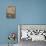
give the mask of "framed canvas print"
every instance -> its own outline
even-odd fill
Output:
[[[16,18],[16,6],[12,5],[8,5],[6,9],[6,17],[9,18]]]
[[[28,25],[24,24],[26,25],[22,24],[22,26],[20,23],[19,28],[21,29],[17,31],[21,31],[20,32],[20,40],[25,39],[25,40],[38,41],[46,41],[46,25]],[[19,33],[19,32],[18,32],[18,33]]]

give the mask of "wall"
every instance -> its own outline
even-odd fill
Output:
[[[20,24],[46,24],[46,0],[18,0],[16,1],[17,11],[17,16],[19,21],[17,22]]]
[[[8,41],[7,37],[9,33],[9,32],[13,31],[11,32],[17,32],[17,24],[46,24],[46,0],[12,0],[13,3],[16,4],[16,19],[7,19],[6,16],[5,12],[7,11],[5,11],[7,6],[9,2],[9,0],[0,0],[0,44],[3,43],[7,43]]]
[[[10,0],[0,0],[0,44],[5,44],[6,43],[7,45],[8,41],[8,34],[11,32],[16,32],[17,35],[17,28],[16,30],[17,26],[16,27],[17,23],[16,21],[18,20],[15,19],[10,19],[6,18],[6,8],[10,2]],[[12,3],[16,5],[16,0],[11,0],[11,2],[14,2]],[[17,43],[17,38],[16,41]]]

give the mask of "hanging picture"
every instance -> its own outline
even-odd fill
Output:
[[[16,18],[16,6],[12,5],[9,5],[6,10],[6,17],[9,18]]]
[[[19,38],[21,42],[21,40],[25,40],[38,41],[46,41],[46,25],[37,25],[25,24],[22,24],[18,25],[18,28],[19,32],[17,32],[21,34],[19,35],[20,37]]]

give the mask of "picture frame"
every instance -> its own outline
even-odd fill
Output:
[[[8,5],[6,9],[6,17],[9,18],[16,18],[16,6],[12,5]]]

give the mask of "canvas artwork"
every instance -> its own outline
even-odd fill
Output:
[[[6,9],[6,17],[9,18],[16,18],[16,6],[13,5],[9,5]]]
[[[20,42],[21,40],[25,40],[38,41],[46,41],[46,25],[19,25],[20,27],[20,31],[19,29],[20,33]],[[19,33],[19,32],[18,31],[18,33]]]

